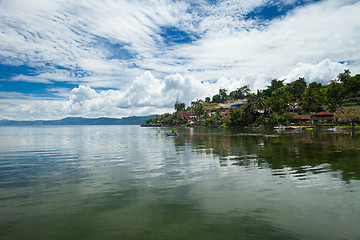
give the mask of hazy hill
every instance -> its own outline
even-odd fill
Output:
[[[2,120],[0,120],[0,125],[5,126],[13,126],[42,125],[139,125],[146,122],[146,120],[154,117],[156,115],[152,115],[148,116],[140,116],[142,117],[137,116],[121,118],[108,118],[104,117],[98,118],[90,118],[74,117],[70,117],[58,120],[47,120],[25,121]]]

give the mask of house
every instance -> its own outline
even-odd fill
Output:
[[[309,123],[311,119],[311,115],[295,115],[294,117],[293,115],[293,120],[298,123]]]
[[[290,101],[290,103],[288,103],[289,111],[289,112],[298,113],[300,113],[298,112],[302,109],[301,108],[300,104],[299,99],[295,98],[291,98]]]
[[[335,119],[335,115],[333,113],[327,112],[317,112],[319,113],[314,113],[316,114],[311,115],[311,119],[312,123],[319,122],[317,123],[329,122],[333,122]]]
[[[243,99],[241,100],[227,100],[227,101],[223,103],[219,103],[215,105],[211,105],[210,107],[206,108],[205,109],[205,110],[211,118],[212,117],[218,114],[221,115],[226,115],[230,114],[230,109],[233,108],[243,108],[247,103],[247,99]]]
[[[208,108],[204,110],[207,111],[209,115],[210,117],[211,115],[211,117],[216,115],[218,113],[221,115],[225,115],[230,113],[229,108],[220,107],[217,107],[213,108]]]
[[[317,123],[331,122],[335,120],[335,116],[333,113],[327,112],[320,112],[310,115],[297,115],[293,116],[293,120],[298,123],[309,123],[311,122],[312,124]]]
[[[272,112],[273,111],[269,108],[263,108],[261,109],[256,109],[256,112],[261,115],[265,115],[269,116]]]
[[[243,101],[245,102],[240,102],[232,104],[231,103],[231,107],[238,108],[240,108],[247,104],[247,102]]]
[[[293,102],[295,103],[290,103],[288,104],[289,108],[289,112],[291,112],[298,113],[301,109],[300,104],[297,102]]]
[[[255,109],[256,113],[255,114],[256,118],[257,118],[261,117],[262,118],[264,122],[268,122],[272,112],[273,111],[269,108],[264,108],[262,109]]]
[[[220,108],[221,114],[222,115],[229,114],[230,112],[228,108]]]
[[[197,121],[198,120],[198,116],[196,116],[194,111],[182,111],[178,113],[182,114],[183,118],[187,121],[189,122],[193,121]]]

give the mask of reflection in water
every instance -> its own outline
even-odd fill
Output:
[[[233,165],[244,166],[255,165],[259,167],[268,167],[274,170],[274,175],[283,175],[278,172],[285,172],[294,176],[305,177],[308,172],[315,174],[331,171],[335,172],[340,171],[342,180],[347,182],[351,180],[360,180],[360,136],[339,135],[323,132],[306,132],[285,134],[274,137],[268,133],[264,132],[255,136],[257,134],[249,134],[245,135],[241,130],[229,130],[209,129],[205,130],[194,129],[198,132],[176,139],[176,146],[189,145],[197,151],[214,154],[219,156],[220,166],[226,166]]]
[[[359,138],[318,132],[286,133],[276,136],[271,132],[255,133],[249,130],[233,129],[183,129],[184,137],[165,137],[166,129],[141,128],[134,126],[83,126],[41,127],[0,128],[0,239],[304,239],[360,239],[358,225],[360,221]]]

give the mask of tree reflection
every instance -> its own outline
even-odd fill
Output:
[[[231,166],[233,165],[245,167],[253,166],[270,168],[275,170],[279,169],[290,168],[293,174],[299,174],[309,172],[317,174],[327,171],[340,171],[342,180],[348,182],[351,180],[360,180],[360,138],[356,136],[343,135],[317,131],[310,132],[306,131],[294,133],[290,132],[275,136],[272,132],[266,131],[254,131],[247,129],[196,129],[189,133],[185,134],[184,137],[175,139],[176,146],[189,146],[195,151],[218,156],[220,166]]]

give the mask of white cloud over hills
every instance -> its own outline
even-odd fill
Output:
[[[181,99],[188,103],[196,97],[202,98],[209,96],[208,93],[212,92],[216,93],[218,89],[229,85],[238,86],[238,81],[234,79],[221,79],[215,83],[203,83],[190,76],[183,76],[179,74],[170,75],[161,80],[154,77],[150,71],[146,71],[145,73],[135,79],[132,84],[126,91],[114,90],[107,90],[97,91],[88,86],[82,85],[72,90],[66,101],[62,100],[36,99],[32,100],[24,97],[11,107],[6,108],[3,106],[1,112],[5,112],[9,115],[18,114],[22,119],[31,114],[37,120],[41,115],[50,118],[58,118],[68,116],[82,116],[87,117],[108,116],[112,117],[125,116],[154,114],[158,114],[166,112],[172,112],[175,101]],[[4,101],[0,101],[0,107],[5,104]]]
[[[86,0],[73,1],[67,0],[5,0],[0,2],[0,64],[18,66],[25,65],[37,69],[31,74],[22,72],[3,80],[11,82],[20,81],[47,85],[47,96],[18,92],[14,89],[3,94],[0,100],[0,118],[28,119],[52,119],[71,115],[92,117],[103,116],[119,117],[172,111],[174,102],[179,100],[189,104],[192,100],[214,95],[221,88],[233,90],[246,84],[254,91],[265,87],[275,78],[291,81],[303,76],[308,81],[327,83],[345,69],[350,69],[352,73],[360,73],[360,1],[350,0],[326,0],[297,6],[280,16],[266,20],[256,15],[257,10],[270,5],[286,8],[298,2],[290,0],[277,1],[267,0],[237,1],[219,1],[215,4],[210,4],[206,1],[172,1],[168,0],[134,1],[108,0],[104,1]],[[67,83],[80,86],[68,88]]]

